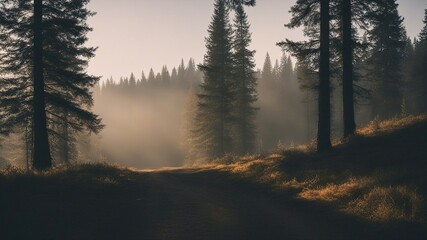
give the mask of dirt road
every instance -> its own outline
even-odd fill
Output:
[[[358,219],[335,212],[324,206],[293,200],[291,193],[276,193],[265,187],[257,185],[219,171],[209,170],[181,170],[134,173],[118,182],[113,178],[105,177],[96,178],[101,182],[95,186],[92,181],[88,181],[86,186],[80,182],[71,184],[61,180],[55,183],[50,180],[42,180],[30,189],[24,184],[15,183],[14,189],[9,189],[1,198],[2,210],[0,214],[0,239],[143,239],[231,239],[235,240],[264,239],[404,239],[423,237],[409,226],[394,232],[388,228],[374,227]]]

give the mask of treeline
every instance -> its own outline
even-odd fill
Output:
[[[102,84],[98,85],[94,92],[98,95],[107,95],[111,92],[120,93],[131,96],[132,94],[136,94],[145,89],[147,90],[157,88],[163,89],[170,88],[179,88],[185,90],[187,90],[192,87],[197,88],[201,82],[202,78],[202,73],[197,68],[194,59],[191,58],[186,66],[182,58],[180,65],[176,68],[175,66],[170,73],[167,66],[163,66],[161,71],[157,73],[151,68],[147,76],[143,71],[138,79],[132,72],[129,77],[121,77],[117,81],[110,77],[105,80]]]

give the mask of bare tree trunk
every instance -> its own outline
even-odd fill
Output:
[[[331,143],[330,137],[331,133],[331,117],[330,94],[330,48],[329,50],[330,40],[329,34],[330,30],[330,25],[329,0],[321,0],[321,18],[320,41],[320,57],[319,74],[320,78],[319,85],[319,113],[318,124],[317,147],[317,151],[320,152],[328,151],[332,148]]]
[[[43,170],[50,168],[52,164],[49,146],[47,127],[45,104],[44,79],[43,72],[43,38],[42,34],[43,26],[42,18],[43,14],[43,5],[42,0],[34,0],[34,42],[33,71],[33,110],[34,128],[33,163],[34,169]]]
[[[344,132],[344,137],[350,136],[354,134],[356,129],[354,106],[353,76],[353,52],[352,29],[352,13],[351,0],[343,0],[342,18],[343,26],[343,47],[342,51],[343,55],[343,110]]]

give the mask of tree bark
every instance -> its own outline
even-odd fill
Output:
[[[354,134],[356,129],[354,106],[353,76],[353,50],[352,27],[352,13],[351,0],[343,0],[342,18],[343,26],[343,47],[342,51],[343,57],[343,105],[344,137],[348,137]]]
[[[330,25],[329,0],[321,0],[321,11],[320,48],[319,83],[319,106],[318,113],[319,111],[318,124],[317,147],[317,151],[320,152],[328,151],[332,148],[331,143],[330,137],[331,129],[331,117],[330,94],[330,39],[329,35],[330,29]]]
[[[33,27],[34,32],[33,61],[33,114],[34,122],[33,129],[34,127],[33,162],[33,167],[38,170],[44,170],[50,168],[52,165],[48,137],[46,116],[45,103],[45,97],[43,69],[43,23],[42,19],[43,13],[43,5],[42,0],[34,0],[34,23]]]

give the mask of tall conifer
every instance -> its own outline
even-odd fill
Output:
[[[228,18],[229,11],[224,0],[216,0],[214,4],[214,14],[208,30],[209,35],[206,39],[206,44],[207,52],[205,55],[203,64],[199,66],[204,74],[204,81],[201,85],[201,90],[198,96],[197,125],[194,132],[197,137],[199,145],[199,149],[208,156],[213,157],[221,157],[232,151],[232,139],[231,135],[232,121],[233,90],[235,86],[233,78],[232,30]]]
[[[236,143],[238,153],[245,154],[253,152],[255,148],[255,135],[256,137],[255,126],[256,109],[253,105],[257,100],[257,94],[256,87],[257,83],[254,70],[255,66],[254,57],[255,51],[248,49],[251,42],[251,34],[249,30],[250,26],[248,22],[247,15],[244,10],[242,5],[238,5],[235,10],[236,14],[234,24],[235,31],[234,44],[233,43],[235,52],[234,57],[234,72],[236,80],[236,94],[237,94],[235,102],[236,132]]]
[[[91,30],[86,23],[87,18],[94,14],[85,8],[89,0],[77,0],[72,2],[65,0],[33,0],[10,0],[7,4],[1,6],[4,12],[7,12],[7,22],[1,26],[5,30],[0,32],[0,38],[6,40],[0,43],[2,49],[0,53],[1,69],[6,74],[1,78],[2,112],[5,116],[5,126],[11,129],[16,126],[29,126],[33,131],[33,166],[38,169],[45,169],[51,167],[51,147],[49,142],[58,142],[54,140],[62,135],[57,131],[64,122],[68,122],[68,126],[75,131],[89,130],[97,133],[102,127],[99,117],[90,111],[93,101],[91,90],[100,78],[89,75],[85,72],[89,59],[94,56],[95,48],[84,47],[87,40],[87,33]],[[62,113],[67,113],[67,121]]]
[[[400,113],[402,101],[402,62],[404,55],[404,51],[407,39],[405,30],[403,26],[403,19],[398,12],[398,5],[395,0],[380,0],[374,12],[373,10],[369,16],[374,27],[369,32],[369,41],[372,46],[371,53],[368,61],[369,63],[368,76],[374,86],[373,93],[373,114],[382,119],[390,118]]]

